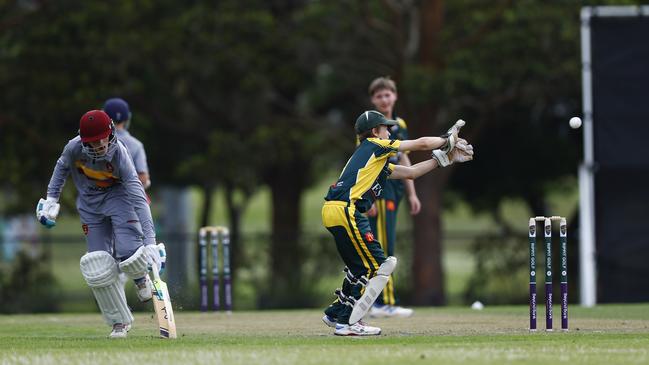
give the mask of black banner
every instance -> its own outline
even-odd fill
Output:
[[[596,17],[591,19],[594,142],[596,166],[595,181],[595,225],[597,248],[598,302],[632,302],[649,301],[649,175],[649,83],[649,17]]]

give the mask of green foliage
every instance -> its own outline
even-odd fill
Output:
[[[466,303],[470,303],[476,299],[492,305],[518,303],[525,303],[527,296],[526,275],[530,275],[527,269],[529,265],[529,253],[525,246],[521,246],[521,241],[520,237],[511,233],[507,234],[486,235],[475,240],[473,249],[476,265],[475,269],[466,285],[466,289],[464,297]]]
[[[0,270],[0,313],[27,313],[54,312],[58,310],[60,294],[58,285],[51,273],[48,266],[50,261],[47,254],[40,254],[36,256],[32,256],[23,250],[18,253],[15,260],[8,273]]]
[[[579,138],[565,126],[566,118],[579,113],[579,11],[582,1],[476,3],[469,1],[446,2],[436,65],[423,65],[417,62],[418,51],[408,49],[419,4],[410,9],[370,2],[328,2],[196,1],[187,4],[170,1],[81,2],[70,0],[51,3],[5,3],[0,21],[4,28],[0,36],[0,81],[4,93],[0,106],[2,184],[13,186],[29,202],[41,195],[52,166],[66,140],[74,136],[80,114],[116,94],[130,100],[134,114],[133,132],[147,145],[152,171],[158,182],[199,185],[223,181],[255,187],[264,182],[264,172],[298,159],[309,184],[320,176],[321,167],[345,159],[350,149],[344,142],[354,139],[349,127],[357,113],[368,106],[366,90],[368,80],[378,75],[393,75],[399,80],[401,93],[413,106],[435,104],[443,107],[443,115],[466,118],[479,155],[472,167],[454,177],[452,185],[484,210],[504,196],[540,195],[546,181],[573,172],[579,149]],[[561,159],[548,159],[543,174],[533,173],[528,161],[541,158],[549,144]],[[506,181],[489,166],[496,159],[510,168]],[[635,1],[608,1],[612,4],[631,4]],[[411,117],[412,124],[431,123]],[[507,144],[490,142],[506,137]],[[485,177],[476,185],[474,176]],[[228,165],[215,170],[214,163]]]
[[[477,155],[470,168],[456,169],[447,189],[457,190],[478,211],[493,212],[493,208],[505,199],[519,197],[525,200],[532,210],[540,212],[543,207],[544,199],[554,182],[567,175],[575,175],[582,148],[582,133],[570,129],[568,123],[569,117],[581,115],[581,69],[579,12],[584,3],[580,1],[521,1],[478,4],[470,1],[447,2],[447,11],[442,43],[441,65],[436,71],[437,85],[430,92],[420,86],[428,80],[423,77],[410,77],[404,85],[410,90],[425,92],[431,102],[441,104],[444,127],[457,117],[469,121],[465,133],[476,147]],[[627,1],[610,1],[593,5],[622,4],[634,3]],[[416,100],[426,103],[426,98],[418,95]]]
[[[400,84],[399,112],[405,108],[412,136],[444,130],[457,116],[469,121],[466,131],[477,151],[470,168],[455,169],[448,186],[456,197],[465,198],[476,211],[491,212],[504,198],[521,197],[538,213],[547,191],[564,175],[574,175],[580,152],[580,136],[566,126],[568,118],[580,114],[579,8],[594,1],[440,1],[444,12],[439,34],[421,34],[423,2],[236,1],[86,1],[64,0],[52,2],[17,1],[0,3],[0,137],[0,186],[8,187],[13,197],[2,203],[3,213],[30,210],[43,193],[53,166],[65,142],[76,134],[79,117],[87,110],[100,107],[106,98],[118,95],[128,100],[135,115],[131,131],[146,144],[154,186],[169,184],[209,187],[221,184],[246,195],[263,185],[294,192],[297,197],[327,172],[341,168],[353,147],[352,123],[358,113],[370,106],[366,92],[368,81],[379,75],[392,75]],[[300,232],[300,222],[287,220],[283,231]],[[419,43],[423,36],[435,37],[436,44]],[[424,52],[433,52],[434,60],[421,61]],[[605,1],[609,4],[634,4],[638,1]],[[71,205],[71,193],[64,199]],[[299,209],[299,201],[291,209]]]

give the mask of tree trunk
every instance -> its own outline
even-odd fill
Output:
[[[299,175],[295,173],[301,165],[275,169],[268,182],[271,190],[272,204],[271,268],[271,291],[267,303],[261,303],[265,306],[288,308],[289,307],[300,307],[309,302],[301,294],[301,267],[304,259],[299,241],[301,223],[300,218],[301,197],[304,187]]]
[[[415,289],[413,300],[415,305],[442,305],[446,303],[442,257],[442,238],[441,205],[442,190],[448,177],[449,171],[439,169],[421,177],[415,181],[419,197],[422,203],[421,213],[414,217],[413,236],[414,241],[413,254],[413,274]],[[421,2],[420,15],[420,31],[418,59],[419,65],[433,70],[443,66],[442,58],[439,53],[439,37],[443,24],[443,16],[444,2],[440,0],[426,0]],[[411,125],[414,137],[436,135],[441,132],[436,119],[439,106],[432,99],[431,102],[423,105],[409,105],[410,115],[414,116],[414,121]],[[415,162],[430,158],[429,154],[414,154]]]
[[[442,193],[439,178],[430,174],[421,178],[418,182],[418,192],[422,205],[422,211],[415,217],[414,226],[413,274],[415,289],[413,301],[417,305],[444,305],[446,301],[445,297],[444,272],[442,261],[442,247],[441,232],[442,228],[441,219],[441,201]]]
[[[213,199],[214,185],[209,183],[205,183],[202,187],[204,197],[203,202],[200,223],[200,227],[210,226],[209,219],[211,212],[212,205]]]
[[[235,200],[233,196],[235,193],[235,188],[231,182],[224,183],[226,195],[226,201],[230,232],[230,255],[232,279],[233,283],[236,280],[235,275],[239,266],[241,255],[243,250],[241,236],[241,217],[248,204],[250,196],[248,192],[244,192],[245,195],[242,202],[238,203]]]
[[[442,65],[439,46],[441,32],[444,22],[444,0],[425,0],[421,2],[420,18],[420,34],[419,57],[420,63],[424,66],[432,67]]]

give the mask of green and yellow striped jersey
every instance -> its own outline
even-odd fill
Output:
[[[380,197],[387,178],[394,169],[394,165],[388,162],[389,158],[397,153],[401,141],[395,140],[372,138],[367,138],[358,145],[355,151],[346,164],[337,182],[331,186],[325,200],[330,201],[344,201],[355,205],[359,212],[365,212],[369,209],[376,198]]]

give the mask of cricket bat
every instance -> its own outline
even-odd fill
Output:
[[[160,337],[163,338],[173,339],[177,338],[175,321],[172,307],[167,285],[160,277],[158,268],[154,264],[152,268],[153,278],[152,284],[153,298],[152,297],[155,312],[158,321]]]

